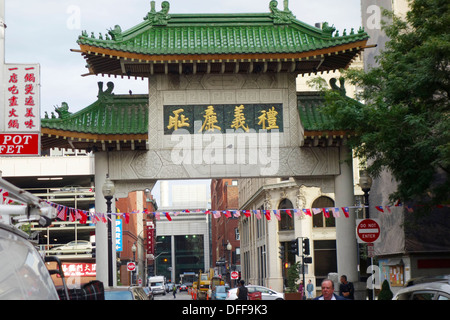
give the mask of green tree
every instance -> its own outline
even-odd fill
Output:
[[[297,292],[298,290],[299,284],[298,286],[297,282],[300,278],[301,266],[300,262],[296,262],[296,263],[289,267],[287,275],[287,291],[290,292]]]
[[[393,296],[393,292],[390,290],[390,286],[388,281],[385,279],[382,284],[381,290],[378,295],[378,300],[392,300]]]
[[[449,31],[450,19],[450,2],[446,0],[412,0],[405,21],[385,10],[384,15],[390,19],[389,24],[384,24],[384,31],[390,39],[385,49],[377,58],[378,66],[367,71],[351,70],[345,72],[345,79],[363,90],[358,98],[363,104],[347,98],[341,92],[334,90],[327,90],[325,94],[327,102],[324,112],[329,116],[331,129],[346,129],[354,134],[349,143],[358,157],[365,161],[369,172],[376,177],[385,169],[390,171],[398,184],[397,191],[391,195],[391,200],[414,201],[432,205],[446,203],[450,198],[450,110],[449,106],[450,84],[449,78],[450,66],[450,35]]]

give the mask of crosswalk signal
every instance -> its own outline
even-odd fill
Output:
[[[290,252],[296,255],[299,255],[299,244],[298,239],[294,240],[290,242],[290,248],[291,246]]]
[[[279,258],[283,260],[284,260],[285,256],[285,248],[283,243],[280,247],[279,245]]]
[[[310,256],[310,245],[309,238],[303,238],[302,242],[303,254],[304,255],[308,256],[309,254]]]

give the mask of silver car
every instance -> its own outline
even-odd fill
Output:
[[[260,292],[261,294],[261,299],[264,300],[284,300],[284,294],[282,293],[277,292],[269,288],[261,286],[253,285],[249,285],[245,287],[248,289],[248,293],[251,294],[256,292]],[[237,288],[229,289],[226,300],[236,300],[237,298]]]
[[[36,249],[27,239],[27,235],[13,227],[0,223],[0,300],[58,300],[59,298],[57,291],[46,266],[42,258]]]
[[[422,283],[403,288],[398,292],[394,296],[393,300],[450,300],[450,286],[449,282],[429,282],[427,283]]]
[[[80,252],[81,253],[91,253],[92,249],[92,244],[88,241],[82,240],[78,240],[76,241],[72,241],[64,245],[58,246],[51,249],[51,251],[56,251],[61,253],[65,252],[70,253]]]

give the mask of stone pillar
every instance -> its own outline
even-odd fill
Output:
[[[95,235],[96,243],[96,279],[102,282],[105,287],[108,287],[108,242],[107,223],[100,222],[96,223]],[[108,156],[107,152],[97,152],[95,155],[95,212],[102,213],[106,213],[107,209],[106,201],[102,193],[102,187],[106,179],[106,175],[108,172]],[[111,261],[113,270],[113,284],[117,283],[116,278],[116,254],[115,245],[113,242],[112,249],[112,253],[113,261]],[[112,239],[114,240],[115,219],[112,219]],[[115,213],[115,198],[112,199],[111,211]]]
[[[336,218],[336,231],[337,253],[337,258],[338,272],[339,276],[343,275],[347,275],[348,281],[354,282],[358,282],[357,259],[357,244],[355,228],[356,228],[355,214],[354,209],[350,209],[349,218],[345,218],[342,213],[340,218]],[[340,174],[335,177],[335,191],[336,207],[353,206],[354,204],[354,192],[353,177],[352,162],[346,162],[351,156],[351,150],[349,150],[347,146],[340,146]]]

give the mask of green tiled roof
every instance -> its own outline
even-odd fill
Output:
[[[51,129],[82,133],[106,135],[114,135],[121,134],[125,135],[136,134],[148,134],[148,95],[128,95],[100,94],[98,100],[89,106],[82,110],[71,115],[64,107],[58,108],[59,118],[47,118],[41,119],[41,127]],[[301,121],[305,131],[319,131],[332,130],[326,126],[327,117],[319,111],[325,102],[324,96],[317,92],[303,92],[297,94],[298,109]]]
[[[103,91],[99,91],[98,100],[89,106],[73,114],[69,114],[67,105],[65,104],[57,110],[60,118],[47,118],[41,119],[41,127],[51,129],[83,133],[102,135],[135,134],[147,134],[148,130],[148,95],[115,95],[111,93],[113,85],[108,84],[110,90]]]
[[[320,112],[320,107],[324,105],[325,101],[324,97],[316,92],[304,92],[302,93],[298,93],[297,96],[299,115],[305,131],[320,131],[330,129],[326,127],[327,117]]]
[[[357,32],[352,31],[347,35],[338,35],[334,28],[325,23],[322,29],[315,28],[298,20],[286,7],[284,11],[277,9],[277,1],[270,1],[270,13],[240,14],[169,14],[169,3],[164,1],[160,13],[153,10],[144,18],[144,22],[124,32],[118,25],[105,35],[93,36],[84,31],[78,40],[78,44],[112,50],[151,55],[172,55],[213,54],[298,53],[322,49],[367,40],[369,36],[361,29]]]

